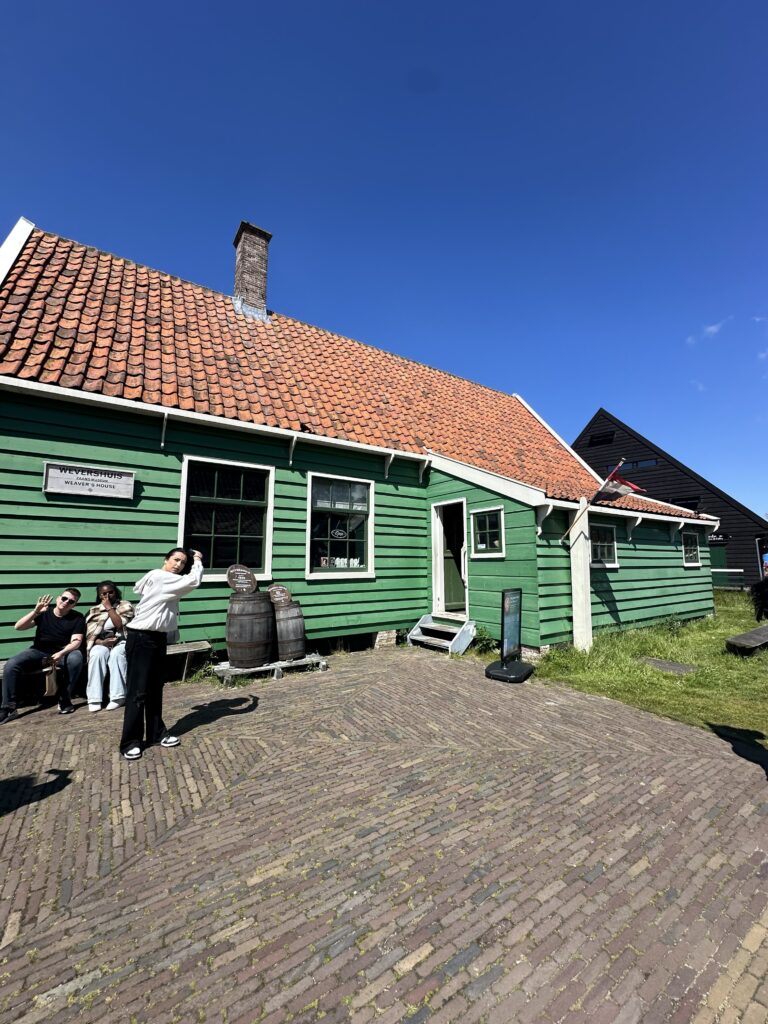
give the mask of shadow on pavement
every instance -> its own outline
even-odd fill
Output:
[[[761,767],[768,780],[768,751],[760,741],[766,739],[765,735],[761,732],[753,730],[742,729],[720,724],[707,723],[708,727],[721,739],[729,743],[736,755]]]
[[[249,697],[241,697],[215,700],[207,703],[194,706],[191,711],[176,721],[171,731],[176,735],[180,736],[193,730],[202,725],[211,723],[223,717],[234,715],[240,715],[252,712],[258,707],[259,700],[257,696],[253,695]]]
[[[32,785],[38,776],[28,775],[4,779],[0,779],[0,816],[14,811],[23,806],[35,803],[59,792],[72,783],[72,770],[49,769],[47,774],[54,777],[40,784]]]

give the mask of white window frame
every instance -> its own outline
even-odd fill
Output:
[[[684,567],[688,568],[701,567],[701,563],[700,544],[698,534],[692,531],[684,531],[681,535],[681,542],[683,562]],[[686,538],[693,538],[696,544],[697,558],[696,562],[686,560],[685,543]]]
[[[590,567],[598,569],[607,569],[619,568],[620,564],[618,558],[618,548],[616,534],[616,527],[612,525],[599,523],[590,523]],[[596,562],[592,560],[592,531],[596,529],[601,529],[610,530],[613,535],[614,562]]]
[[[505,559],[505,528],[504,505],[472,509],[470,512],[470,529],[471,559]],[[474,516],[481,514],[493,513],[497,511],[500,515],[500,533],[501,547],[499,551],[475,551],[475,526]]]
[[[307,505],[306,526],[305,577],[306,581],[322,579],[321,580],[375,579],[374,527],[375,513],[375,482],[370,479],[320,472],[311,471],[307,472]],[[367,524],[366,543],[368,565],[365,570],[343,572],[318,570],[312,571],[311,564],[311,538],[312,494],[313,482],[315,478],[345,481],[367,485],[369,493],[369,507]]]
[[[275,467],[273,466],[198,456],[184,455],[182,461],[180,504],[177,544],[182,547],[184,541],[189,465],[193,462],[230,466],[242,469],[255,470],[267,473],[267,503],[265,524],[264,570],[259,573],[253,573],[257,581],[272,580],[273,529],[274,515],[274,489]],[[227,582],[226,571],[208,572],[204,576],[205,582]]]

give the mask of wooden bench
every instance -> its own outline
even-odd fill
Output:
[[[169,645],[167,649],[167,655],[185,655],[182,683],[186,678],[190,656],[198,652],[207,652],[212,649],[209,641],[203,640]],[[55,673],[51,670],[43,671],[46,687],[44,696],[49,697],[56,694]],[[0,664],[0,680],[2,680],[3,670],[8,660],[2,660]],[[37,673],[27,673],[31,676]]]
[[[745,633],[731,637],[726,640],[726,648],[728,652],[743,656],[750,656],[764,649],[768,649],[768,624],[754,629]]]
[[[185,681],[189,663],[190,656],[194,653],[199,652],[207,652],[211,650],[211,645],[209,641],[205,640],[193,641],[168,645],[167,654],[172,655],[185,654],[185,659],[183,673],[181,682]]]

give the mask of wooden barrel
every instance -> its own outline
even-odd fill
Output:
[[[226,626],[226,642],[230,666],[237,668],[251,668],[263,665],[271,661],[274,641],[274,616],[273,607],[268,595],[260,592],[248,593],[235,593],[230,596]]]
[[[279,661],[285,661],[299,659],[305,657],[305,642],[304,621],[301,609],[297,602],[291,602],[287,604],[275,604],[274,608],[275,614],[278,654]]]

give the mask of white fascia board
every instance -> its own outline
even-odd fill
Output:
[[[595,471],[534,409],[518,394],[514,392],[513,397],[517,399],[546,430],[565,448],[567,452],[579,462],[582,466],[598,483],[602,483],[603,479]]]
[[[274,427],[168,407],[56,386],[0,375],[0,387],[10,391],[30,394],[83,405],[93,405],[128,412],[165,417],[195,425],[218,429],[238,430],[290,441],[297,441],[379,455],[383,454],[424,464],[425,454],[388,448]]]
[[[523,504],[534,507],[546,502],[546,493],[542,490],[488,470],[484,470],[439,454],[427,448],[432,468],[467,482],[480,486],[497,494],[511,498]]]
[[[666,515],[629,510],[618,508],[608,508],[601,506],[589,505],[590,514],[595,514],[635,519],[639,516],[643,520],[663,522],[668,524],[672,522],[677,523],[681,520],[673,515]],[[704,516],[700,518],[685,518],[686,525],[703,527],[710,531],[719,525],[719,520]],[[548,499],[554,507],[571,511],[580,507],[578,502],[559,499]]]
[[[34,224],[26,218],[20,217],[0,247],[0,286],[2,285],[34,228]]]

